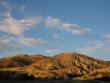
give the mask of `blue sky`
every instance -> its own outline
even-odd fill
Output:
[[[85,54],[89,56],[97,58],[106,60],[110,60],[110,8],[110,0],[0,0],[0,52],[0,57],[8,56],[16,54],[22,54],[26,53],[33,54],[43,54],[48,56],[52,56],[59,53],[66,52],[77,52]]]

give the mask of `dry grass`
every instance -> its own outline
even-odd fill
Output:
[[[97,80],[97,79],[101,80],[103,78],[105,78],[105,79],[108,78],[110,79],[110,67],[108,68],[99,69],[94,71],[93,71],[86,75],[79,77],[73,79],[76,80]],[[103,79],[103,80],[104,80],[104,79]]]

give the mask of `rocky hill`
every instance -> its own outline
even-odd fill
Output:
[[[89,74],[79,77],[73,79],[75,80],[99,80],[106,81],[110,81],[110,67],[106,68],[100,69],[90,72]]]
[[[13,57],[9,57],[1,59],[0,60],[0,79],[16,79],[14,78],[19,79],[73,79],[75,78],[84,76],[91,72],[96,71],[96,70],[106,68],[110,66],[110,63],[109,63],[105,61],[100,60],[89,57],[88,56],[76,53],[61,53],[63,54],[59,54],[52,57],[48,57],[41,55],[18,55]]]
[[[88,57],[84,55],[76,53],[64,53],[57,55],[53,57],[48,57],[50,58],[43,59],[35,63],[32,63],[34,64],[28,66],[27,71],[30,75],[34,75],[36,77],[40,77],[40,75],[42,79],[43,74],[46,73],[47,77],[45,78],[51,78],[51,76],[53,76],[52,78],[54,77],[55,78],[54,76],[58,76],[56,77],[59,78],[70,79],[75,77],[84,75],[88,73],[97,69],[99,69],[103,68],[108,67],[109,64],[103,61]],[[42,75],[41,73],[41,69],[43,73]],[[60,75],[59,72],[61,73]],[[64,74],[66,75],[61,75]]]
[[[19,54],[19,55],[8,57],[7,57],[0,59],[0,68],[9,68],[18,67],[31,65],[31,64],[40,60],[46,58],[46,56],[38,55],[40,54],[36,55],[29,55],[23,54]]]

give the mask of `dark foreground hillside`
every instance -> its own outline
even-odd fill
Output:
[[[55,81],[51,80],[51,81],[44,80],[38,81],[40,80],[35,80],[21,81],[9,81],[3,80],[5,81],[0,81],[0,83],[110,83],[110,82],[98,81],[92,80],[94,81],[80,81],[66,80],[53,80]]]

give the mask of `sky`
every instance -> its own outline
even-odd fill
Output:
[[[98,58],[96,59],[110,60],[110,0],[0,0],[0,57],[11,56],[11,55],[20,54],[42,54],[48,56],[52,56],[60,53],[67,52],[76,52],[80,53],[85,54],[91,57]]]

